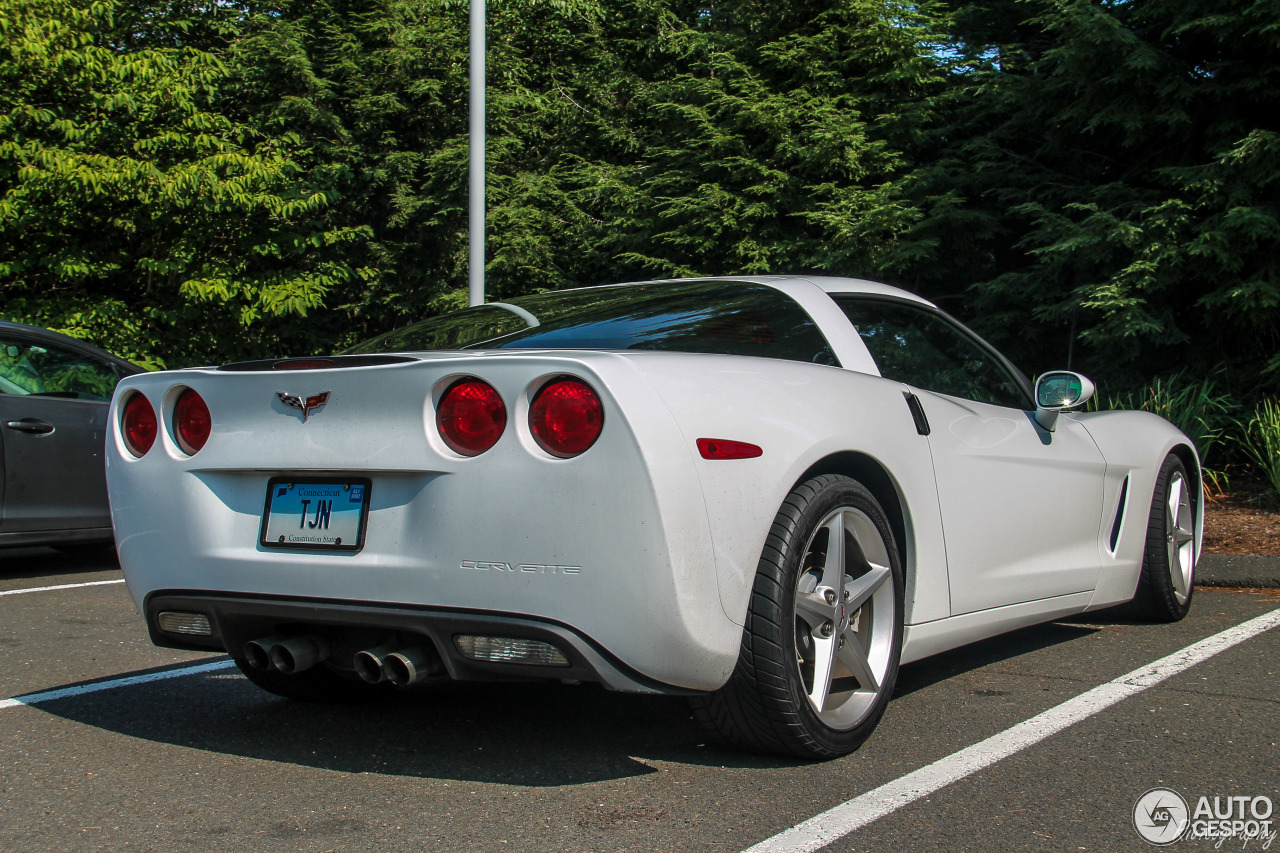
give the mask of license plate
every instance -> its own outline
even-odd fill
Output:
[[[338,477],[308,478],[283,476],[272,478],[269,482],[259,541],[262,547],[351,552],[362,549],[368,512],[371,483],[367,478],[345,478]]]

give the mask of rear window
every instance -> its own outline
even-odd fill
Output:
[[[510,300],[514,310],[495,302],[436,318],[377,337],[348,351],[364,353],[444,349],[569,349],[652,350],[756,356],[836,365],[835,355],[813,321],[790,296],[764,285],[739,282],[698,281],[658,283],[547,293]]]

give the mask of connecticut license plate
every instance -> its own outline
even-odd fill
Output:
[[[362,548],[368,512],[371,482],[364,478],[311,478],[282,476],[270,479],[259,541],[265,547],[335,551],[358,551]]]

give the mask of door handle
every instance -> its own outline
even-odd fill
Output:
[[[20,420],[8,421],[6,424],[7,428],[17,431],[35,434],[48,434],[54,432],[54,426],[44,421],[32,418],[25,418]]]

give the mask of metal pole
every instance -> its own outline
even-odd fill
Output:
[[[469,306],[484,304],[485,222],[485,57],[486,49],[485,26],[485,0],[470,0],[469,19],[470,26],[469,187]]]

